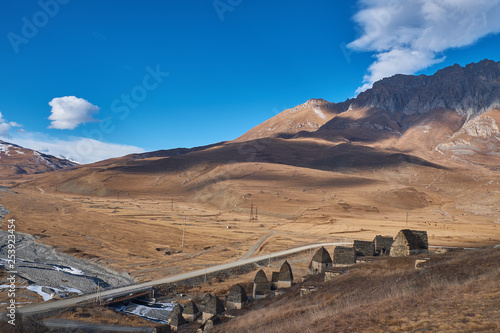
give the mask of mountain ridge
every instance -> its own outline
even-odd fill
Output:
[[[437,152],[467,163],[474,163],[473,159],[480,155],[492,157],[495,161],[499,151],[495,144],[500,137],[497,132],[498,125],[496,111],[500,109],[500,62],[484,60],[463,67],[457,64],[442,69],[431,75],[395,75],[376,82],[371,89],[361,93],[356,97],[336,104],[322,99],[313,99],[292,109],[286,110],[252,129],[236,140],[249,139],[262,139],[267,137],[286,138],[315,138],[338,142],[356,142],[389,149],[398,149],[429,157]],[[328,112],[328,119],[318,126],[306,128],[291,125],[308,123],[315,106]],[[301,112],[295,112],[293,122],[288,121],[282,122],[295,109]],[[484,134],[470,136],[469,126]],[[456,138],[465,136],[460,142],[451,142]]]
[[[270,145],[285,146],[281,141],[268,141],[272,138],[288,140],[290,149],[295,151],[293,139],[309,140],[325,140],[333,144],[344,144],[342,151],[350,150],[354,154],[361,151],[379,150],[384,157],[387,151],[396,150],[423,159],[442,156],[471,164],[479,155],[482,160],[478,163],[484,166],[484,159],[492,159],[489,165],[497,163],[500,153],[497,142],[500,138],[498,127],[500,121],[495,108],[500,108],[500,62],[485,60],[464,67],[457,65],[444,68],[429,76],[398,75],[376,82],[372,88],[353,98],[340,103],[335,103],[319,98],[309,100],[302,104],[286,110],[267,120],[234,140],[200,147],[170,149],[131,155],[92,163],[96,168],[129,163],[135,160],[161,159],[166,158],[174,159],[178,156],[187,156],[191,159],[207,155],[217,156],[224,151],[231,154],[246,154],[250,145],[256,156],[262,155],[260,140],[267,140]],[[22,168],[12,173],[38,173],[76,166],[71,162],[58,167],[24,172]],[[310,156],[309,152],[301,153],[299,148],[293,160],[299,160],[299,155]],[[365,150],[360,150],[353,145],[365,145]],[[270,162],[276,160],[268,155],[266,159]],[[230,145],[237,145],[238,150],[231,149]],[[242,158],[232,158],[238,162]],[[301,143],[302,148],[308,146]],[[221,160],[231,160],[225,157]]]
[[[453,109],[469,118],[479,115],[495,107],[500,107],[500,62],[485,59],[477,63],[472,63],[463,67],[457,64],[444,68],[429,76],[425,75],[414,76],[400,74],[375,82],[372,88],[359,94],[356,98],[348,100],[343,103],[350,103],[350,107],[377,107],[385,109],[393,113],[400,112],[406,115],[427,113],[435,109]]]
[[[38,151],[22,147],[16,144],[0,140],[0,177],[4,179],[15,178],[24,175],[29,175],[42,173],[75,167],[79,165],[79,163],[68,159],[57,157],[51,155],[38,152]]]

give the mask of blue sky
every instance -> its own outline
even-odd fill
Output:
[[[283,1],[241,0],[147,1],[57,0],[23,1],[6,0],[0,3],[0,133],[2,139],[56,155],[62,154],[83,162],[89,162],[133,152],[196,146],[234,139],[256,125],[284,110],[314,98],[322,98],[335,102],[344,101],[382,77],[402,72],[431,74],[438,69],[456,63],[463,65],[487,58],[499,61],[499,25],[500,1],[477,1],[473,9],[466,1],[426,0],[405,2],[362,0],[352,2],[324,0],[303,1],[291,0]]]

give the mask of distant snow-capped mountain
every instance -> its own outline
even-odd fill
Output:
[[[14,176],[26,174],[35,174],[73,167],[79,165],[79,163],[70,159],[61,156],[57,157],[22,147],[18,145],[0,140],[0,177],[5,179]]]

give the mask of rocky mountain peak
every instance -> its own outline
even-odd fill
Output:
[[[484,60],[477,63],[473,63],[463,67],[457,64],[443,69],[430,76],[395,75],[376,82],[372,88],[360,94],[354,99],[346,101],[351,107],[374,107],[384,109],[394,113],[401,113],[405,115],[424,114],[436,109],[447,109],[456,110],[460,115],[465,115],[469,118],[479,115],[492,109],[500,107],[500,62]]]

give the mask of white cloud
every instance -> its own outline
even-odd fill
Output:
[[[98,113],[99,109],[98,107],[88,102],[87,100],[73,96],[66,96],[52,99],[52,101],[48,103],[52,107],[51,114],[48,119],[52,121],[49,128],[60,129],[67,129],[71,130],[82,124],[89,122],[98,121],[92,117],[93,114]]]
[[[87,138],[78,137],[65,140],[38,133],[23,132],[25,133],[17,133],[15,137],[9,139],[9,142],[19,145],[23,147],[35,150],[55,156],[62,155],[84,164],[91,163],[114,157],[119,157],[133,153],[143,153],[144,149],[134,146],[110,143],[103,142]]]
[[[84,164],[91,163],[114,157],[119,157],[133,153],[141,153],[145,150],[136,146],[108,143],[84,137],[73,137],[69,139],[64,139],[56,138],[46,134],[25,131],[18,122],[7,122],[0,111],[0,136],[7,141],[30,149],[56,156],[62,155]],[[14,127],[19,127],[11,137],[9,131]]]
[[[13,127],[22,127],[22,125],[15,122],[7,122],[3,116],[3,115],[0,111],[0,137],[9,138],[10,138],[10,129]]]
[[[375,56],[376,60],[368,69],[368,73],[364,78],[364,85],[356,91],[358,93],[370,88],[373,83],[383,78],[397,74],[412,74],[444,60],[443,52],[451,48],[457,48],[471,45],[482,37],[500,32],[500,0],[398,0],[359,0],[360,10],[354,17],[354,21],[360,26],[362,33],[360,37],[348,45],[349,48],[360,51],[376,52]]]
[[[1,122],[0,125],[0,137],[9,137],[9,132],[11,128],[11,126],[7,123]]]

